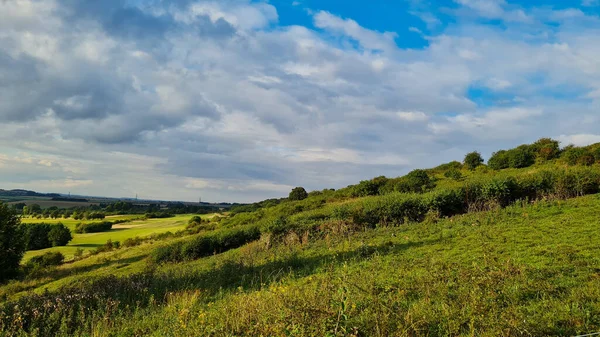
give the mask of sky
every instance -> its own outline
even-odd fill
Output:
[[[84,0],[0,0],[0,189],[22,188],[48,192],[171,200],[247,202],[286,196],[295,185],[312,190],[338,188],[380,175],[396,177],[413,170],[461,159],[473,149],[488,157],[492,152],[551,136],[564,144],[586,145],[600,141],[600,1],[420,0],[275,0],[271,1],[227,0],[213,1],[171,0],[88,1]]]

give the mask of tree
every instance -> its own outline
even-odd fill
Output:
[[[57,223],[59,224],[52,226],[52,228],[48,234],[48,238],[50,242],[53,247],[58,246],[65,246],[72,240],[72,236],[70,230],[66,226],[61,223]]]
[[[535,163],[535,156],[531,149],[528,145],[522,145],[514,149],[510,150],[507,153],[509,165],[512,168],[523,168],[531,166]]]
[[[494,153],[493,153],[489,160],[488,161],[488,165],[491,169],[495,170],[499,170],[508,168],[509,164],[508,151],[502,150],[499,151]]]
[[[475,151],[475,152],[468,153],[465,157],[464,162],[465,166],[470,170],[473,170],[482,164],[484,161],[480,153]]]
[[[29,206],[29,207],[31,214],[37,214],[42,213],[42,209],[40,205],[38,204],[33,204]]]
[[[404,178],[407,184],[410,193],[411,192],[422,193],[434,187],[434,185],[431,180],[429,176],[425,170],[417,169],[408,173]]]
[[[550,160],[556,158],[560,155],[560,142],[549,138],[541,138],[532,145],[532,149],[536,156],[538,160],[543,161]]]
[[[308,193],[306,191],[303,187],[297,187],[293,189],[292,190],[289,195],[289,200],[303,200],[307,198],[308,197]]]
[[[570,165],[575,165],[579,163],[580,158],[588,154],[587,150],[581,147],[567,146],[563,151],[561,157],[566,163]]]
[[[5,204],[0,204],[0,272],[0,282],[15,276],[18,272],[21,260],[25,251],[25,245],[22,230],[20,224],[20,219],[15,211]]]

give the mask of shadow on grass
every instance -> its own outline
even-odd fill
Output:
[[[68,245],[67,247],[84,248],[96,248],[103,245],[104,244],[75,244],[73,245]]]
[[[238,262],[230,261],[224,262],[219,268],[200,273],[184,273],[180,275],[172,273],[154,274],[150,291],[158,298],[169,292],[200,289],[211,295],[219,294],[224,290],[236,289],[240,287],[246,290],[257,290],[292,274],[296,277],[303,277],[311,275],[327,266],[339,266],[348,260],[358,261],[367,259],[377,254],[381,256],[399,253],[408,249],[436,243],[437,239],[425,242],[413,242],[400,244],[391,242],[377,246],[363,246],[355,250],[344,252],[334,252],[308,257],[302,257],[292,253],[290,257],[260,265],[250,266]]]
[[[384,256],[399,253],[408,249],[435,243],[435,241],[426,241],[401,244],[388,243],[377,246],[363,246],[351,251],[341,252],[327,252],[318,256],[300,257],[292,252],[290,256],[260,265],[250,266],[230,260],[225,262],[217,268],[203,272],[186,271],[178,273],[173,272],[159,273],[150,268],[145,272],[122,277],[112,275],[99,277],[83,278],[77,282],[51,293],[25,295],[13,302],[8,302],[0,306],[0,326],[4,325],[25,333],[32,329],[39,329],[41,335],[54,335],[59,331],[75,332],[82,328],[89,318],[79,308],[86,308],[86,312],[93,313],[115,303],[119,303],[119,311],[111,310],[112,314],[127,314],[128,311],[163,303],[170,292],[201,289],[212,298],[231,290],[241,287],[247,290],[256,290],[278,281],[291,274],[301,277],[313,274],[322,268],[330,266],[334,268],[349,260],[359,261],[367,259],[376,254]],[[56,278],[72,274],[92,271],[99,268],[113,264],[122,264],[140,261],[144,256],[125,259],[117,259],[98,265],[80,267],[62,271],[58,270],[51,276]],[[30,318],[25,326],[13,326],[10,319],[16,314]],[[39,307],[57,307],[58,302],[61,310],[52,310],[39,315]],[[64,327],[61,322],[67,322]]]

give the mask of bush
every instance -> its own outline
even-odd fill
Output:
[[[532,149],[535,154],[536,158],[540,161],[547,161],[553,159],[558,158],[560,154],[559,142],[555,140],[548,138],[542,138],[531,145]]]
[[[20,220],[15,210],[5,204],[0,203],[0,282],[13,277],[17,275],[20,263],[26,248],[26,243],[24,239],[23,227],[21,225]]]
[[[575,165],[579,163],[580,159],[581,158],[589,154],[587,150],[585,148],[570,146],[569,146],[564,149],[562,154],[561,157],[567,164],[571,165]]]
[[[118,241],[112,241],[110,238],[105,244],[96,248],[95,253],[101,253],[111,251],[114,249],[119,249],[120,247],[120,242]]]
[[[85,223],[79,223],[77,224],[75,229],[75,233],[81,234],[82,233],[92,233],[103,232],[108,231],[112,229],[113,223],[109,221],[103,221],[105,222]]]
[[[48,234],[48,238],[52,246],[65,246],[72,240],[72,236],[70,230],[66,226],[61,223],[52,226],[52,228]]]
[[[460,170],[454,168],[444,172],[444,176],[451,179],[458,181],[462,179],[463,177],[463,176]]]
[[[174,215],[168,212],[150,212],[145,214],[145,218],[149,219],[158,218],[169,218],[174,216]]]
[[[484,161],[479,152],[471,152],[466,155],[464,159],[464,164],[469,170],[473,170],[482,164]]]
[[[509,161],[508,152],[504,150],[502,150],[492,154],[492,155],[488,161],[488,165],[491,169],[496,170],[506,169],[506,168],[510,167]]]
[[[406,182],[406,186],[407,190],[401,192],[407,192],[422,193],[431,189],[436,186],[431,180],[429,176],[425,170],[416,169],[410,172],[403,178]]]
[[[48,252],[38,256],[33,257],[26,263],[25,268],[30,272],[51,266],[55,266],[60,265],[64,262],[64,255],[59,252]]]
[[[90,213],[86,213],[84,216],[85,219],[90,220],[103,219],[105,218],[105,214],[100,212],[92,212]]]
[[[518,147],[507,152],[508,161],[510,168],[523,168],[531,166],[535,163],[535,156],[531,149],[528,145],[522,145]]]
[[[588,166],[592,166],[595,162],[596,161],[593,155],[587,153],[583,155],[577,160],[577,162],[579,165]]]
[[[144,243],[144,239],[136,236],[137,237],[131,238],[127,238],[123,243],[123,247],[132,247],[140,245],[143,241]]]
[[[239,247],[249,242],[260,239],[261,231],[256,227],[250,227],[241,229],[232,229],[223,231],[206,236],[202,235],[196,237],[157,248],[151,253],[151,261],[156,263],[173,262],[178,262],[186,260],[193,260]]]
[[[306,199],[308,197],[308,193],[306,191],[303,187],[295,187],[290,193],[288,197],[289,200],[293,201],[297,201]]]

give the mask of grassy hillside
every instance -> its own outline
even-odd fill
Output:
[[[482,166],[469,170],[454,163],[392,179],[380,177],[342,189],[311,192],[306,199],[297,201],[281,200],[235,209],[227,217],[196,223],[177,236],[151,240],[61,265],[0,287],[0,336],[32,335],[85,336],[244,336],[569,336],[600,331],[600,246],[600,165],[572,166],[558,158],[526,167],[495,170]],[[509,152],[519,160],[519,152]]]

